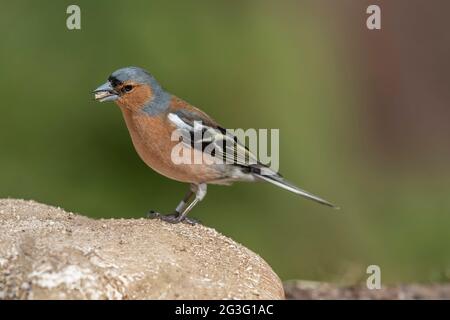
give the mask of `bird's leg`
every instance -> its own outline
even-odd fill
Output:
[[[147,218],[153,219],[158,218],[164,221],[175,223],[176,223],[176,219],[184,209],[192,196],[194,195],[194,192],[190,189],[185,195],[176,208],[173,213],[164,215],[157,212],[153,210],[150,210],[147,214]]]
[[[175,214],[178,216],[183,212],[190,200],[193,195],[195,194],[191,187],[184,197],[183,200],[181,200],[177,207],[175,209]]]
[[[162,215],[156,211],[151,211],[147,214],[148,218],[158,218],[164,221],[171,223],[178,223],[183,221],[193,225],[197,223],[196,219],[187,218],[186,216],[191,209],[200,201],[203,199],[206,194],[206,184],[202,184],[198,185],[194,184],[191,184],[190,190],[176,208],[174,214]],[[195,198],[189,203],[190,200],[195,193]]]
[[[187,219],[187,214],[191,211],[194,206],[206,196],[207,189],[207,185],[205,183],[197,185],[195,184],[191,184],[191,193],[195,193],[195,197],[189,205],[184,205],[184,207],[176,219],[176,223],[183,221],[185,221],[191,224],[195,224],[196,222],[195,220],[188,218]],[[179,208],[178,206],[177,209]]]

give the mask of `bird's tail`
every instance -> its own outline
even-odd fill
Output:
[[[291,183],[285,180],[280,174],[274,173],[269,175],[265,175],[261,173],[257,173],[253,172],[254,175],[263,180],[271,183],[277,186],[309,199],[317,202],[324,205],[337,209],[340,208],[333,204],[317,196],[299,188]]]

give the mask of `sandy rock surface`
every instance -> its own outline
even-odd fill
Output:
[[[365,285],[340,286],[332,283],[325,283],[309,281],[295,280],[297,281],[289,281],[284,284],[287,299],[312,300],[319,299],[328,300],[332,299],[345,300],[349,299],[352,300],[358,299],[365,300],[412,300],[435,299],[450,299],[450,284],[447,283],[407,284],[384,286],[380,289],[369,290]]]
[[[172,225],[158,220],[140,219],[107,219],[95,220],[31,201],[5,199],[0,201],[0,299],[280,299],[284,298],[283,287],[278,277],[261,257],[212,229],[199,225],[193,226],[185,224]]]

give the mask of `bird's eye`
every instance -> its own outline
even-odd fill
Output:
[[[133,88],[133,86],[131,85],[125,85],[122,89],[123,92],[130,92]]]

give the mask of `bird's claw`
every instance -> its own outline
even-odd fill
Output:
[[[165,215],[160,214],[160,213],[153,210],[151,210],[145,215],[150,219],[159,219],[161,220],[169,223],[176,224],[181,222],[193,225],[200,223],[198,220],[191,218],[185,216],[184,218],[180,219],[180,217],[178,213],[169,214]]]

